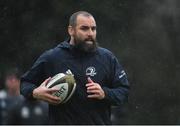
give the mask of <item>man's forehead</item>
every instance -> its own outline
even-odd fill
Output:
[[[88,25],[92,26],[96,26],[96,24],[95,19],[91,16],[78,15],[77,18],[76,25],[83,25],[87,26],[85,25],[90,26]]]

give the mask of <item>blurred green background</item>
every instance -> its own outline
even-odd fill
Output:
[[[97,24],[97,39],[100,45],[112,51],[117,57],[127,73],[131,85],[131,89],[128,104],[122,105],[120,109],[114,108],[112,110],[115,116],[112,116],[114,124],[180,124],[180,80],[178,76],[180,73],[180,34],[180,0],[158,0],[154,1],[146,0],[138,0],[134,1],[130,0],[61,0],[0,0],[0,83],[0,87],[4,89],[3,82],[3,74],[9,67],[19,67],[23,72],[27,71],[42,52],[55,46],[68,37],[67,28],[69,16],[76,11],[83,10],[90,12],[95,17]]]

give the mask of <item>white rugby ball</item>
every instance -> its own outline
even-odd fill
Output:
[[[58,103],[65,103],[70,99],[74,92],[76,88],[76,83],[74,77],[74,76],[69,69],[66,73],[59,73],[52,77],[51,79],[46,86],[48,87],[46,88],[54,88],[59,90],[55,92],[51,95],[54,95],[60,98],[60,102]]]

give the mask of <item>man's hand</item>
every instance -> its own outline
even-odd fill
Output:
[[[92,81],[90,77],[88,77],[88,83],[86,84],[87,90],[88,95],[89,93],[88,98],[103,99],[104,99],[105,95],[104,91],[103,90],[99,84]]]
[[[42,100],[54,105],[58,104],[60,101],[61,100],[57,97],[52,95],[52,93],[56,92],[57,91],[59,90],[57,89],[47,88],[46,86],[48,82],[49,82],[51,78],[50,77],[44,81],[40,86],[33,90],[33,97],[39,100]]]

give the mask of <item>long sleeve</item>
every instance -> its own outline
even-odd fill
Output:
[[[46,58],[47,56],[48,55],[44,54],[42,55],[38,58],[34,64],[30,69],[30,70],[25,73],[21,78],[20,89],[20,93],[25,97],[31,99],[33,99],[32,94],[33,90],[36,88],[47,78],[46,71],[47,62]]]
[[[103,89],[105,93],[105,99],[103,99],[113,105],[119,105],[128,100],[129,88],[130,88],[128,80],[125,72],[122,67],[119,63],[116,57],[112,56],[111,65],[110,64],[111,68],[110,76],[111,80],[111,86],[109,87],[103,87]]]

